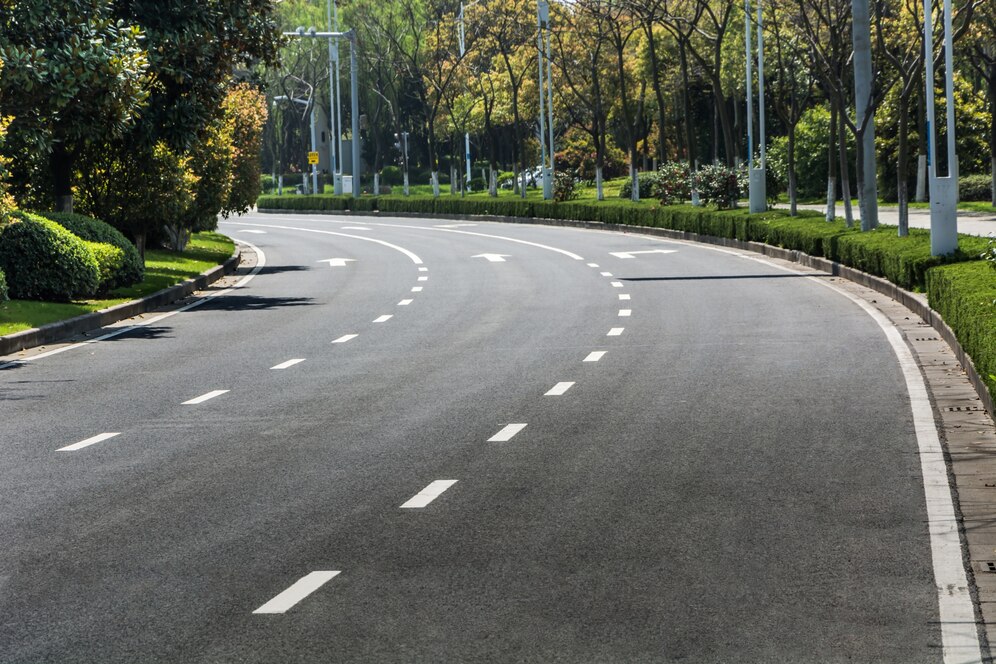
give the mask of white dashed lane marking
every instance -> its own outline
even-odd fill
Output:
[[[620,309],[618,313],[619,317],[630,317],[631,315],[632,310],[630,309]]]
[[[614,281],[612,282],[611,283],[612,287],[618,288],[622,288],[623,286],[622,282]]]
[[[406,306],[410,305],[413,301],[413,299],[405,299],[401,301],[400,301],[397,306]]]
[[[618,298],[622,301],[627,301],[631,299],[631,296],[628,294],[619,294]]]
[[[344,343],[349,341],[359,336],[356,334],[346,334],[332,341],[332,343]]]
[[[59,449],[56,451],[75,451],[104,441],[114,437],[120,435],[120,432],[112,432],[110,433],[103,433],[81,441],[77,443]]]
[[[287,589],[253,612],[255,614],[283,614],[303,599],[311,594],[340,573],[336,571],[314,571],[299,580]]]
[[[619,336],[623,333],[624,329],[625,328],[619,327],[615,328],[611,328],[609,332],[608,331],[607,336]]]
[[[229,390],[214,390],[198,397],[189,400],[182,403],[181,405],[194,405],[202,403],[229,392]]]
[[[286,369],[290,367],[305,361],[305,358],[294,358],[296,359],[291,359],[270,368],[273,370],[279,370]]]
[[[488,442],[506,442],[510,440],[528,425],[524,423],[518,423],[514,424],[509,424],[489,439]]]
[[[411,509],[424,508],[438,497],[449,488],[458,482],[458,480],[436,480],[412,498],[400,506],[402,509]]]
[[[604,271],[600,273],[600,275],[606,277],[611,277],[614,275],[610,272],[604,272]]]
[[[587,362],[598,362],[606,353],[606,351],[593,351],[582,361]]]
[[[381,323],[385,322],[389,320],[394,316],[390,315],[386,315],[386,314],[380,316],[372,322],[375,323]]]
[[[599,264],[595,263],[587,263],[587,267],[588,266],[592,268],[598,268],[599,266]]]
[[[422,292],[423,288],[424,287],[418,286],[411,288],[411,292]]]
[[[545,396],[559,396],[565,394],[576,382],[558,382],[555,386],[545,393]]]
[[[419,267],[418,270],[420,272],[427,272],[429,268],[425,267]]]
[[[425,282],[429,280],[430,279],[426,276],[422,276],[418,277],[417,281],[421,282]]]

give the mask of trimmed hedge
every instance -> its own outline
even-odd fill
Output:
[[[82,240],[58,224],[43,217],[23,212],[14,212],[12,222],[0,229],[0,268],[8,278],[10,296],[16,299],[63,301],[92,296],[97,290],[100,276],[100,266],[90,247]]]
[[[930,306],[937,311],[955,332],[962,347],[971,358],[990,393],[996,397],[996,272],[986,261],[975,261],[934,267],[927,272],[927,290]]]
[[[102,275],[101,290],[131,285],[141,282],[144,276],[144,265],[137,249],[133,243],[118,230],[106,222],[79,214],[51,212],[43,212],[39,214],[57,223],[82,239],[87,241],[112,245],[122,252],[120,264],[112,273],[110,279],[105,280]]]

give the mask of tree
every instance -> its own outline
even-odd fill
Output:
[[[230,89],[227,94],[222,106],[226,123],[231,133],[232,153],[232,180],[228,198],[221,210],[221,214],[226,218],[233,213],[242,215],[253,207],[260,193],[261,183],[261,164],[260,159],[263,131],[268,115],[265,95],[257,89],[242,82]]]
[[[49,154],[48,172],[56,208],[62,211],[73,211],[72,173],[85,146],[119,138],[134,125],[136,115],[148,97],[147,57],[142,47],[143,32],[134,21],[126,21],[114,14],[112,0],[19,0],[8,5],[0,15],[0,57],[7,65],[0,83],[0,110],[16,116],[10,131],[20,147]]]
[[[990,115],[989,137],[991,180],[991,200],[993,207],[996,207],[996,7],[990,2],[980,4],[977,13],[976,27],[972,42],[972,55],[969,59],[973,66],[986,83]]]

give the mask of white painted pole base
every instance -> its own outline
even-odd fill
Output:
[[[438,177],[438,172],[433,171],[431,175],[431,183],[433,192],[433,196],[437,198],[440,196],[440,187]]]
[[[835,208],[836,186],[836,178],[833,177],[828,178],[825,217],[826,222],[831,222],[835,220],[836,216]]]
[[[766,168],[749,168],[749,211],[752,213],[758,213],[765,212],[767,208],[766,195]]]
[[[552,171],[548,168],[544,168],[542,177],[543,179],[543,196],[544,200],[549,200],[553,198],[553,182]]]
[[[958,247],[957,232],[957,177],[934,177],[930,179],[931,252],[932,256],[948,255],[954,252]]]
[[[696,207],[701,206],[701,202],[699,194],[697,190],[691,190],[691,204]]]
[[[335,195],[343,195],[342,173],[335,173],[334,175],[333,190]]]
[[[281,176],[278,176],[278,195],[282,195],[283,193],[283,175],[279,175]]]
[[[376,196],[380,194],[379,173],[375,173],[373,177],[373,194]]]

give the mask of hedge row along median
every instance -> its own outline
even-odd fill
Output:
[[[970,355],[990,394],[996,399],[996,269],[979,259],[988,246],[987,238],[960,235],[958,252],[948,257],[931,257],[929,231],[911,228],[909,237],[899,238],[895,227],[883,226],[869,233],[847,228],[843,222],[826,222],[821,213],[803,211],[795,218],[782,209],[753,215],[742,209],[721,211],[684,205],[671,206],[615,200],[594,203],[538,201],[515,199],[488,199],[385,196],[354,199],[350,197],[319,195],[311,196],[261,196],[256,204],[259,210],[336,211],[457,215],[482,215],[531,219],[565,220],[666,229],[747,242],[758,242],[824,258],[881,277],[907,290],[927,292],[930,306],[950,325],[966,352]]]

